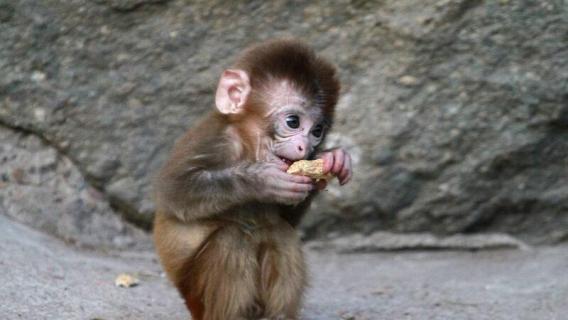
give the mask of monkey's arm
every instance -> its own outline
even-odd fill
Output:
[[[215,215],[231,207],[251,200],[251,193],[245,191],[250,189],[252,182],[248,176],[246,166],[240,165],[224,169],[208,170],[191,167],[184,170],[169,170],[165,168],[156,181],[157,205],[184,221],[188,221]]]
[[[218,214],[232,207],[251,201],[258,201],[267,203],[296,204],[306,199],[308,193],[314,189],[310,178],[287,174],[284,169],[269,163],[243,163],[238,165],[222,169],[215,169],[191,168],[183,170],[173,170],[166,168],[159,177],[156,186],[158,207],[164,209],[185,222]]]

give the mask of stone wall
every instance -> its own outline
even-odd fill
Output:
[[[291,35],[303,38],[339,66],[343,87],[335,129],[327,144],[344,146],[353,153],[356,173],[352,184],[342,188],[333,184],[315,204],[303,226],[307,237],[378,230],[431,232],[445,234],[490,231],[507,232],[534,243],[555,242],[568,238],[568,35],[568,4],[564,1],[398,0],[313,2],[290,1],[74,0],[0,0],[0,175],[0,211],[72,241],[127,243],[136,238],[130,223],[149,229],[153,210],[150,181],[175,141],[212,103],[216,80],[237,51],[249,44],[268,38]],[[36,184],[41,196],[27,189],[42,169],[56,184]],[[61,227],[61,215],[82,221],[72,228]],[[63,211],[50,204],[75,203]],[[113,236],[100,238],[94,235],[104,229]],[[120,227],[119,215],[130,221]],[[70,173],[73,181],[61,186]]]

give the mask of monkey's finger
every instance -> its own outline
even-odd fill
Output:
[[[293,175],[286,172],[277,172],[276,171],[275,176],[282,180],[298,183],[308,184],[312,184],[312,179],[308,177],[300,175]]]
[[[344,164],[345,154],[343,150],[341,149],[337,149],[333,151],[334,158],[334,162],[333,167],[331,171],[334,174],[339,174],[343,168]]]
[[[304,184],[313,184],[313,180],[309,177],[306,176],[296,175],[287,174],[287,180],[292,182]]]
[[[324,161],[323,174],[326,174],[330,172],[333,167],[334,163],[334,157],[332,153],[333,152],[326,152],[324,153],[319,155],[318,159],[323,159]]]
[[[268,182],[268,187],[274,190],[275,193],[290,191],[291,192],[307,192],[311,191],[316,187],[310,182],[309,184],[303,183],[299,183],[291,181],[286,180],[274,179],[270,179]]]
[[[308,195],[308,193],[304,193],[286,192],[282,192],[279,196],[279,201],[288,204],[296,204],[304,200],[305,200]]]
[[[352,179],[353,173],[354,172],[350,171],[347,178],[346,177],[345,183],[347,183]]]
[[[316,188],[313,184],[293,183],[288,183],[290,184],[283,185],[284,189],[284,191],[298,192],[303,193],[312,191]]]
[[[350,155],[346,153],[345,158],[345,162],[343,168],[341,172],[338,176],[341,185],[342,185],[346,184],[349,180],[352,170],[352,160]]]
[[[349,170],[349,172],[347,178],[345,179],[345,183],[349,182],[352,178],[353,176],[353,170]]]

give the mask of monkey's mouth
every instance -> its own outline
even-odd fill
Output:
[[[279,157],[279,159],[287,165],[289,166],[293,163],[295,162],[293,161],[283,157]]]

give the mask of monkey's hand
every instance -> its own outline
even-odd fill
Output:
[[[331,150],[325,151],[319,154],[317,158],[324,160],[323,174],[331,174],[337,176],[340,184],[344,185],[349,182],[352,177],[352,158],[348,152],[341,148],[337,148]],[[322,189],[321,182],[318,188]]]
[[[295,205],[305,200],[311,191],[315,190],[315,186],[313,181],[310,177],[292,175],[286,172],[287,166],[265,162],[261,162],[250,165],[248,169],[250,176],[254,178],[256,198],[259,202],[276,203],[290,205]]]

